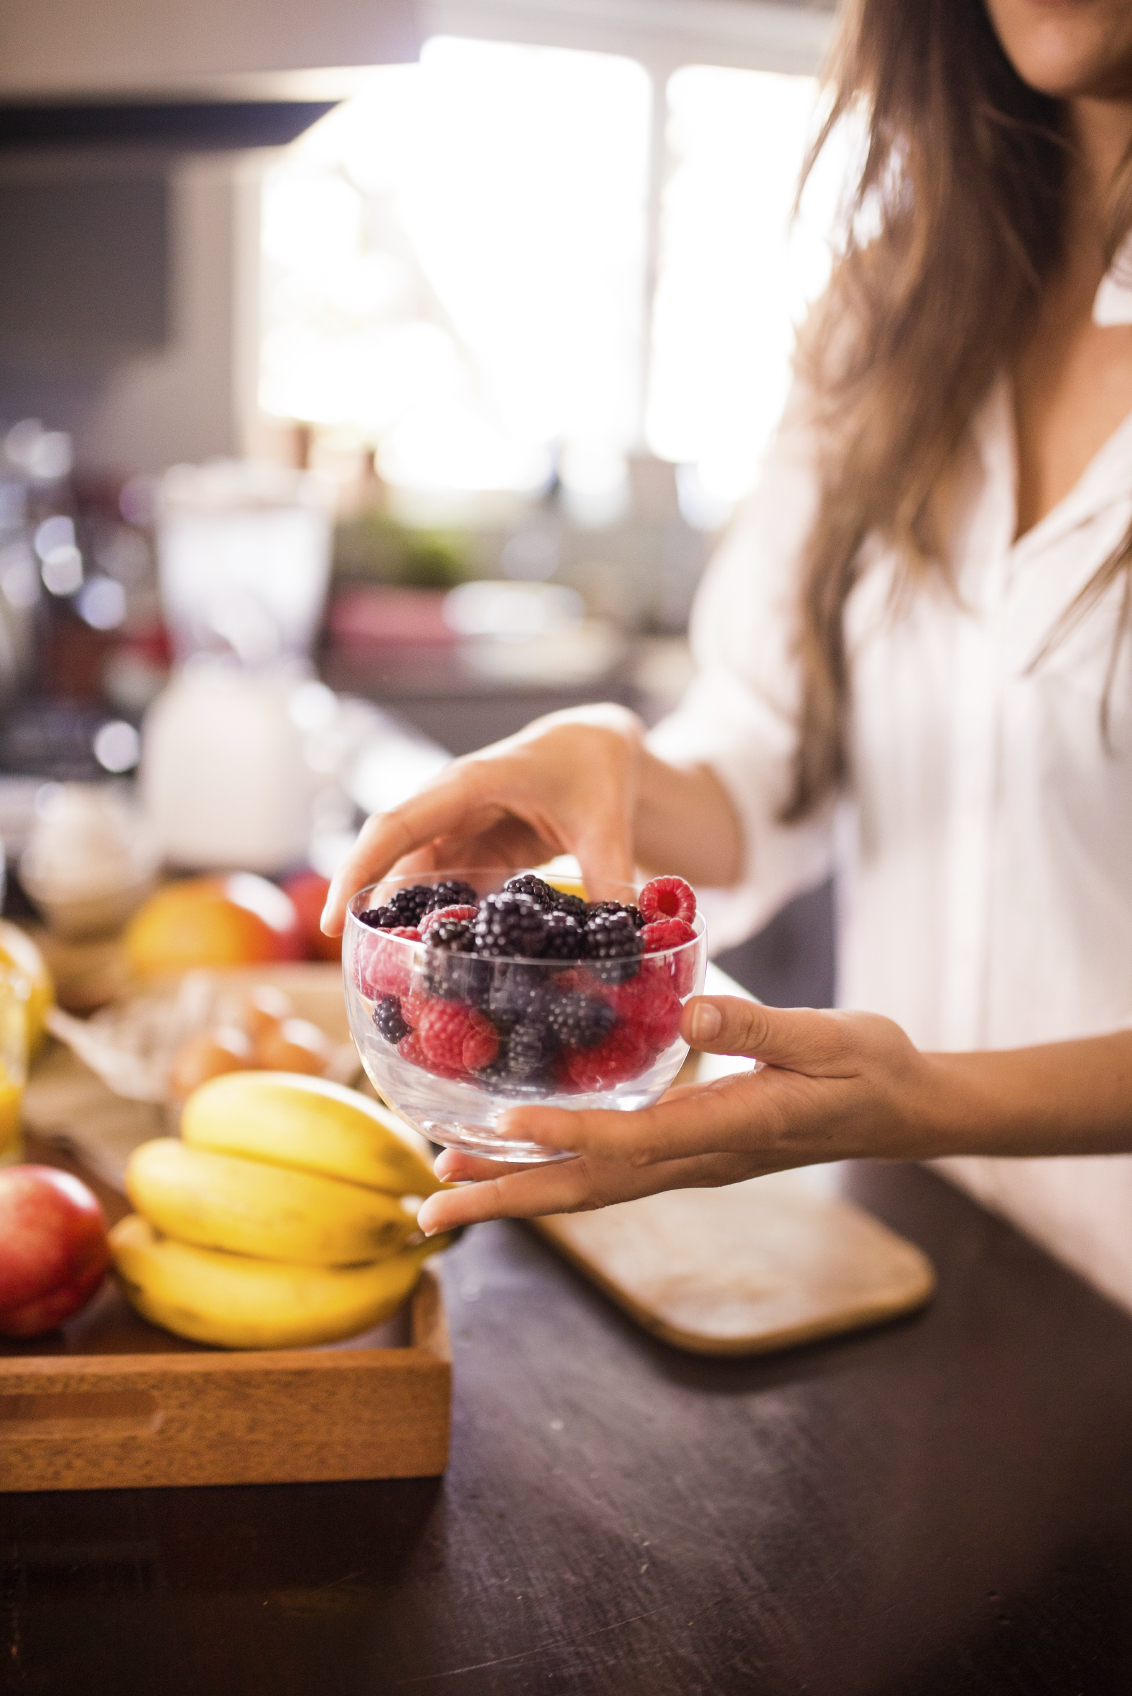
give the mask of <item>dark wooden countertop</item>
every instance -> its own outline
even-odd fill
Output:
[[[618,1696],[751,1692],[761,1696],[1126,1696],[1132,1689],[1132,1321],[940,1180],[913,1168],[862,1167],[846,1169],[845,1189],[930,1252],[941,1274],[939,1296],[924,1314],[885,1329],[759,1361],[712,1361],[680,1355],[642,1335],[521,1225],[479,1227],[445,1258],[456,1377],[452,1463],[444,1481],[6,1497],[0,1504],[1,1690],[31,1696],[477,1696],[542,1691]]]

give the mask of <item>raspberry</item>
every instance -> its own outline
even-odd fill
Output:
[[[411,926],[382,931],[359,946],[355,961],[355,972],[358,988],[367,999],[376,1000],[389,996],[401,997],[408,994],[413,963],[412,951],[401,946],[402,941],[420,942],[420,932]]]
[[[695,980],[696,962],[695,951],[684,946],[695,939],[695,931],[692,925],[681,919],[664,919],[647,924],[640,934],[647,955],[673,950],[681,951],[670,956],[669,961],[676,995],[683,997],[690,993]]]
[[[379,1033],[384,1039],[395,1046],[408,1034],[411,1028],[402,1015],[399,997],[390,995],[381,997],[376,1001],[373,1011],[373,1022]]]
[[[647,923],[662,919],[679,918],[690,924],[696,913],[696,898],[693,890],[683,879],[673,876],[654,878],[642,888],[638,897],[639,908]]]
[[[551,1005],[546,1018],[547,1027],[553,1037],[562,1045],[569,1048],[588,1049],[595,1047],[607,1036],[617,1017],[614,1009],[606,1000],[594,1000],[577,993],[562,996]]]
[[[545,1007],[549,991],[545,973],[537,966],[520,963],[508,963],[495,966],[487,1001],[487,1008],[492,1017],[512,1024],[541,1017]],[[486,962],[479,961],[480,966],[486,966]]]
[[[424,1051],[419,1034],[414,1029],[398,1043],[398,1055],[409,1063],[443,1078],[453,1079],[462,1076],[462,1068],[454,1070],[428,1058]]]
[[[587,919],[600,915],[612,915],[627,913],[632,920],[635,927],[640,928],[645,922],[638,907],[632,904],[628,904],[612,900],[588,904],[587,909]]]
[[[675,949],[690,941],[695,940],[695,930],[691,924],[679,918],[652,921],[645,926],[641,933],[645,953],[653,953]]]
[[[433,999],[418,988],[413,990],[410,994],[403,996],[401,1000],[401,1006],[402,1016],[414,1030],[418,1028],[422,1017],[426,1009],[431,1006]]]
[[[479,897],[475,889],[469,883],[459,880],[448,880],[431,887],[428,892],[428,899],[423,911],[431,912],[452,906],[477,906]]]
[[[639,967],[639,958],[642,951],[640,935],[628,910],[591,912],[585,927],[585,956],[595,974],[606,983],[619,983],[635,975]]]
[[[558,892],[542,879],[532,873],[523,873],[506,880],[504,887],[505,892],[524,896],[532,901],[539,907],[548,910],[557,906]]]
[[[577,993],[596,999],[608,999],[607,987],[582,963],[555,974],[553,980],[556,990],[561,994],[565,995]]]
[[[557,1068],[560,1078],[578,1092],[589,1093],[602,1090],[637,1076],[651,1065],[653,1054],[647,1042],[632,1028],[626,1025],[618,1025],[596,1046],[587,1050],[564,1049],[559,1057]]]
[[[617,1015],[624,1025],[636,1031],[652,1050],[659,1053],[670,1046],[677,1036],[682,1009],[682,1004],[665,970],[656,971],[642,971],[636,979],[616,987],[610,994],[610,1001]],[[646,966],[661,963],[645,961]]]
[[[430,1069],[441,1068],[451,1076],[488,1066],[497,1056],[499,1049],[498,1033],[489,1019],[472,1007],[456,1002],[432,1001],[423,1010],[416,1031],[421,1050]]]
[[[430,904],[430,898],[433,892],[430,886],[417,884],[399,889],[389,899],[387,906],[400,915],[399,922],[402,926],[418,926],[419,921]]]
[[[458,904],[430,909],[420,924],[422,936],[426,936],[433,927],[442,921],[454,921],[461,920],[473,923],[478,913],[478,906],[471,904]]]
[[[497,958],[533,958],[541,954],[545,941],[543,912],[529,898],[507,891],[496,895],[488,895],[480,904],[475,927],[475,948],[480,955]]]
[[[584,924],[577,916],[557,910],[552,910],[545,915],[543,957],[568,960],[580,958],[585,951],[586,941]]]

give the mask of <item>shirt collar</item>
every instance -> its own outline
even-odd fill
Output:
[[[1121,247],[1095,295],[1092,314],[1094,323],[1101,327],[1108,327],[1132,324],[1132,235]]]

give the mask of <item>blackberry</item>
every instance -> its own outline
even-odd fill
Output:
[[[544,923],[545,931],[543,957],[564,960],[580,959],[585,951],[585,924],[575,915],[558,910],[552,910],[546,914]]]
[[[635,976],[638,970],[642,946],[641,937],[629,912],[623,908],[617,911],[591,912],[585,928],[586,958],[596,976],[606,983],[622,983]]]
[[[505,1076],[514,1081],[529,1082],[544,1071],[553,1051],[554,1042],[545,1024],[539,1020],[530,1020],[513,1026],[504,1053]]]
[[[479,900],[478,892],[469,884],[459,880],[448,880],[433,886],[429,891],[429,897],[422,911],[427,912],[448,906],[477,905]]]
[[[469,921],[442,920],[430,926],[426,936],[426,948],[423,972],[425,993],[447,1000],[459,1000],[477,1006],[483,1003],[491,981],[491,968],[487,962],[475,956],[473,926]]]
[[[358,915],[359,922],[375,929],[391,929],[401,927],[405,922],[397,911],[392,906],[383,906],[375,908],[367,909]]]
[[[522,895],[533,901],[540,908],[549,910],[557,905],[558,892],[550,885],[533,873],[525,873],[514,876],[506,881],[504,888],[505,892]]]
[[[602,915],[608,916],[623,913],[628,913],[635,927],[639,929],[643,927],[646,921],[637,906],[615,901],[606,901],[589,904],[587,908],[587,919]]]
[[[597,1046],[611,1030],[617,1018],[616,1010],[606,1002],[594,1000],[579,993],[569,993],[558,998],[548,1011],[546,1022],[550,1033],[564,1047],[575,1049],[588,1049]]]
[[[411,1028],[405,1020],[402,1014],[400,999],[393,995],[380,997],[375,1003],[372,1017],[379,1034],[388,1042],[395,1045],[408,1035]]]
[[[582,897],[572,893],[554,890],[553,910],[570,914],[584,923],[588,910],[588,905]]]
[[[495,1018],[510,1025],[541,1017],[547,1002],[549,991],[544,972],[538,967],[512,963],[494,967],[491,984],[487,999],[487,1010]]]
[[[428,909],[433,891],[430,886],[418,884],[399,889],[390,897],[388,908],[396,911],[400,916],[396,922],[400,925],[416,927],[419,920]]]
[[[513,892],[505,892],[486,896],[480,904],[475,926],[475,948],[480,955],[496,958],[534,958],[542,953],[545,940],[543,912],[527,897]]]

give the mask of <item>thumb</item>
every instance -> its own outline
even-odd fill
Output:
[[[845,1033],[841,1014],[804,1008],[782,1010],[734,996],[695,997],[686,1004],[681,1021],[681,1033],[693,1048],[710,1053],[750,1057],[769,1065],[809,1073],[824,1073],[836,1068],[845,1053]]]

